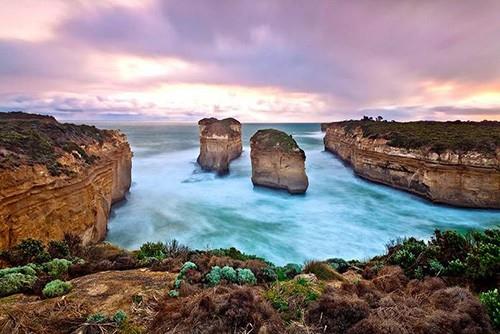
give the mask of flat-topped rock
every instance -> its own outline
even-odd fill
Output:
[[[197,160],[198,164],[205,170],[214,171],[220,174],[225,174],[229,172],[229,162],[240,156],[242,151],[241,130],[241,123],[233,118],[228,118],[221,120],[214,118],[204,118],[198,122],[200,134],[200,153]]]
[[[280,189],[284,189],[293,194],[298,194],[303,193],[307,190],[308,184],[308,179],[305,170],[305,154],[292,137],[284,132],[273,129],[258,130],[251,138],[252,183],[256,185]]]

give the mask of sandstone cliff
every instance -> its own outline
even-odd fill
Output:
[[[61,239],[66,232],[71,232],[79,235],[85,243],[95,242],[104,239],[107,229],[107,223],[112,203],[123,199],[131,184],[131,151],[125,136],[118,131],[100,130],[89,126],[58,123],[54,118],[20,113],[7,113],[0,116],[0,249],[13,246],[21,240],[29,237],[47,241],[53,239]]]
[[[307,190],[308,184],[308,179],[305,170],[305,152],[299,148],[295,140],[290,136],[283,132],[274,129],[258,130],[251,138],[252,183],[255,185],[265,186],[273,188],[286,189],[292,194],[303,193]]]
[[[444,124],[412,124],[412,136],[416,131],[417,125],[427,131],[426,136],[433,136],[433,127],[440,127],[442,133],[434,135],[434,146],[421,144],[413,137],[409,142],[400,128],[400,132],[379,135],[374,127],[364,129],[353,121],[328,124],[324,139],[325,149],[334,153],[350,164],[359,176],[422,196],[434,202],[466,207],[487,208],[500,208],[500,148],[494,143],[498,138],[483,141],[478,146],[466,139],[467,128],[480,125],[458,123],[460,131],[452,129],[450,133],[443,133]],[[435,138],[441,136],[445,138],[455,136],[463,143],[476,148],[461,151],[449,148],[457,146],[452,140],[440,145]],[[497,132],[495,123],[490,122],[493,127],[487,130],[479,128],[479,135],[471,134],[476,140],[478,135],[494,136],[493,132]],[[399,126],[390,124],[375,124],[380,129],[384,127],[390,128]],[[396,147],[401,144],[415,147]],[[480,152],[481,145],[487,149]]]
[[[242,151],[241,130],[241,124],[235,118],[228,118],[221,120],[214,118],[204,118],[198,122],[200,134],[200,152],[197,161],[204,170],[215,171],[219,174],[225,174],[229,172],[229,165],[230,161],[240,156]]]

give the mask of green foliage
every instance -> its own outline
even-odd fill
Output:
[[[338,258],[332,258],[325,261],[332,266],[337,272],[342,273],[346,272],[349,268],[349,264],[344,259]]]
[[[434,276],[463,276],[468,279],[480,281],[494,281],[496,273],[500,272],[500,229],[496,228],[480,232],[476,231],[465,235],[452,231],[441,232],[437,229],[429,243],[410,238],[389,247],[388,263],[401,266],[410,278],[421,278],[427,275]]]
[[[278,277],[278,281],[283,281],[289,279],[291,279],[302,272],[302,266],[298,264],[293,263],[289,263],[283,267],[276,267],[275,271]]]
[[[66,274],[69,268],[72,264],[72,262],[68,260],[64,259],[54,259],[44,264],[45,269],[49,275],[53,277],[54,278],[59,278],[63,275]]]
[[[111,320],[120,326],[127,321],[127,317],[128,319],[126,312],[122,310],[117,310],[119,311],[116,311]]]
[[[53,240],[49,242],[48,247],[48,251],[49,255],[53,258],[65,258],[69,256],[70,254],[70,250],[68,245],[64,240],[58,241],[60,240]]]
[[[249,284],[251,285],[256,284],[257,281],[255,276],[251,270],[249,269],[238,268],[237,271],[237,279],[238,283],[243,284]]]
[[[33,275],[24,274],[20,272],[13,272],[2,275],[0,278],[0,296],[5,296],[20,292],[24,289],[31,288],[37,280],[37,277]]]
[[[216,285],[220,284],[221,278],[222,276],[221,269],[219,266],[215,266],[213,267],[212,267],[210,272],[206,275],[206,280],[210,286],[216,286]]]
[[[222,278],[232,283],[234,283],[238,282],[238,278],[237,273],[235,269],[229,266],[224,266],[221,270],[221,278]]]
[[[147,242],[142,245],[141,246],[137,257],[141,260],[148,258],[154,258],[160,260],[166,258],[166,252],[164,244],[161,242]]]
[[[423,121],[400,123],[402,122],[378,122],[370,120],[362,120],[360,121],[347,121],[335,123],[351,132],[357,128],[361,128],[365,137],[376,138],[384,138],[389,140],[388,143],[391,146],[410,149],[429,148],[438,153],[443,152],[448,149],[457,152],[461,152],[474,150],[488,154],[495,154],[496,147],[500,146],[500,122],[489,121],[475,122],[459,122],[461,121],[447,122]]]
[[[277,282],[273,284],[271,288],[264,293],[265,298],[269,301],[274,308],[280,312],[286,321],[301,319],[308,304],[318,299],[323,290],[323,285],[303,279],[295,279],[284,282]]]
[[[179,292],[177,290],[173,289],[169,291],[168,295],[173,298],[175,298],[179,296]]]
[[[263,129],[258,131],[252,136],[251,141],[252,145],[257,145],[264,148],[269,148],[278,149],[282,150],[286,152],[298,149],[298,145],[291,135],[286,134],[285,132],[274,129]]]
[[[21,274],[29,276],[36,276],[37,274],[35,269],[30,265],[25,265],[27,266],[14,267],[10,268],[0,269],[0,279],[10,274],[18,273]]]
[[[251,260],[260,260],[264,261],[264,259],[256,256],[244,253],[233,247],[225,249],[223,249],[223,248],[215,250],[212,251],[213,254],[220,257],[226,256],[236,260],[244,261]]]
[[[50,260],[50,256],[46,250],[43,243],[39,240],[29,238],[23,240],[12,249],[8,251],[9,257],[13,258],[14,262],[19,264],[38,263],[42,263]]]
[[[185,262],[181,268],[179,274],[182,277],[184,277],[187,271],[190,270],[195,270],[197,269],[197,265],[195,263],[188,261],[189,262]]]
[[[485,307],[487,311],[491,321],[492,325],[498,330],[500,330],[500,293],[497,288],[480,294],[479,298],[481,302]]]
[[[105,315],[99,312],[92,314],[87,317],[86,321],[89,323],[97,324],[106,322],[109,319]]]
[[[73,285],[69,282],[65,282],[57,279],[46,284],[42,291],[43,295],[48,298],[50,298],[64,295],[71,291]]]
[[[273,282],[278,280],[278,276],[274,267],[268,266],[260,271],[259,275],[259,279],[263,280],[265,282]]]

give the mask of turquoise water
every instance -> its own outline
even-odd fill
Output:
[[[98,123],[100,127],[119,128],[126,133],[134,152],[133,169],[133,183],[126,201],[114,206],[109,226],[108,240],[126,248],[136,249],[145,241],[168,240],[174,238],[194,248],[202,249],[234,246],[246,252],[262,256],[278,264],[331,257],[363,259],[383,252],[387,242],[398,237],[409,236],[428,238],[435,228],[465,230],[491,227],[500,224],[500,211],[458,209],[445,206],[435,205],[407,193],[365,181],[353,175],[352,171],[334,156],[324,150],[319,124],[243,124],[244,151],[241,157],[231,163],[229,175],[224,177],[201,171],[196,162],[199,148],[197,125],[154,123]],[[292,196],[285,192],[253,187],[250,178],[249,138],[258,128],[274,127],[291,133],[307,154],[306,167],[310,185],[305,196]]]

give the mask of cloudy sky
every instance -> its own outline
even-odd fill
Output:
[[[445,1],[359,0],[354,1],[182,0],[0,0],[0,111],[15,110],[52,114],[61,119],[122,119],[192,121],[207,116],[223,117],[232,116],[244,121],[275,122],[327,121],[381,115],[388,119],[404,120],[421,119],[496,119],[500,121],[500,0],[449,0]]]

